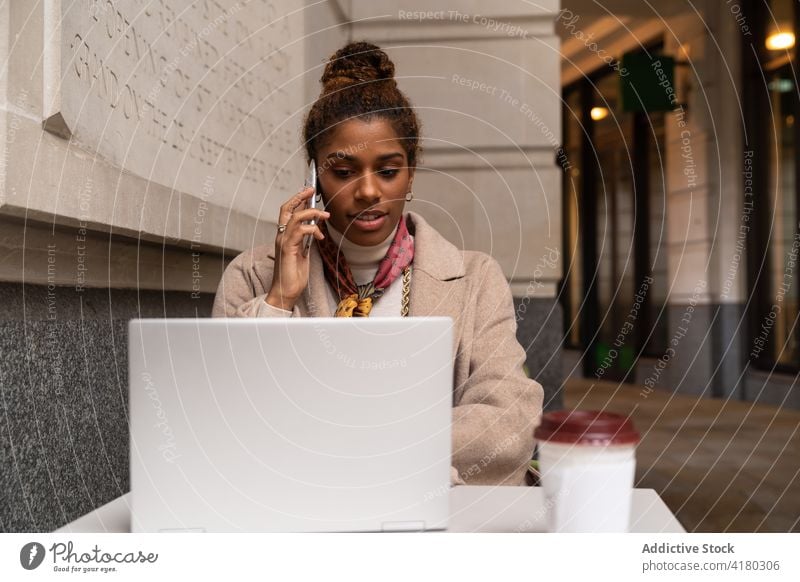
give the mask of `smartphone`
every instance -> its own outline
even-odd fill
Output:
[[[305,189],[312,186],[314,190],[312,195],[308,202],[307,208],[315,209],[317,206],[317,195],[318,191],[317,178],[317,173],[315,160],[312,160],[309,165],[308,174],[304,185]],[[303,255],[307,256],[313,239],[313,235],[305,235],[303,246]],[[312,219],[308,224],[315,225],[316,221]]]

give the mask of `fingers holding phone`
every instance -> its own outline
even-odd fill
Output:
[[[266,300],[270,305],[290,311],[308,284],[308,248],[313,237],[321,241],[324,237],[318,226],[319,222],[328,218],[330,214],[309,203],[314,200],[316,189],[308,186],[285,202],[280,208],[278,227],[275,243],[275,263],[272,284]]]

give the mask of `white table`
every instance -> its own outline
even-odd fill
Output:
[[[450,490],[451,515],[448,532],[546,532],[546,521],[542,487],[513,487],[461,486]],[[637,533],[685,533],[684,529],[653,489],[634,489],[630,531]],[[55,533],[130,533],[130,494],[128,493],[59,529]]]

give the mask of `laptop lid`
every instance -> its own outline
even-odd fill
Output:
[[[134,320],[129,323],[132,531],[362,531],[435,529],[446,527],[451,453],[452,377],[452,321],[448,318],[285,318],[277,319],[182,319]]]

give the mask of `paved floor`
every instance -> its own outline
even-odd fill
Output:
[[[641,386],[576,379],[570,379],[566,385],[565,402],[567,408],[601,409],[630,415],[643,438],[637,451],[637,487],[654,488],[688,531],[713,532],[775,532],[800,531],[800,411],[734,401],[703,399],[656,390],[648,392]]]

